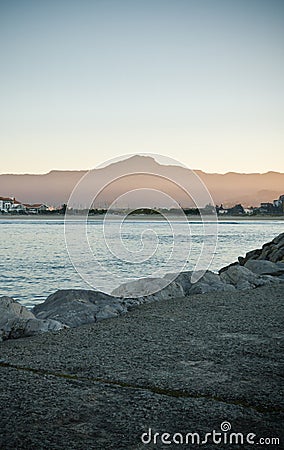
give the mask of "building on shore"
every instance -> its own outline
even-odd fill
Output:
[[[4,214],[6,213],[13,214],[39,214],[44,213],[50,210],[49,206],[46,205],[42,203],[32,204],[26,204],[22,203],[15,198],[13,197],[0,197],[0,212]]]
[[[44,213],[50,210],[48,206],[44,204],[39,203],[37,204],[24,204],[25,211],[30,214],[37,214]]]
[[[3,212],[9,212],[10,209],[13,203],[13,199],[8,197],[0,197],[0,211]]]

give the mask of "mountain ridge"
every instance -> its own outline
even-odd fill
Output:
[[[145,186],[162,189],[163,183],[162,177],[178,180],[181,185],[186,184],[192,171],[201,179],[211,194],[216,205],[222,203],[227,207],[240,202],[245,206],[257,206],[261,202],[270,202],[284,194],[284,173],[273,171],[262,173],[248,173],[228,172],[223,174],[215,173],[208,173],[201,170],[192,170],[182,166],[161,164],[151,156],[134,155],[128,158],[115,162],[103,167],[92,169],[95,182],[104,183],[104,179],[114,178],[120,170],[141,175],[136,177],[128,176],[129,189],[141,188],[145,181]],[[51,205],[58,205],[67,202],[72,191],[80,179],[86,174],[89,170],[58,170],[54,169],[44,174],[0,174],[0,196],[15,197],[24,202],[41,202]],[[100,201],[108,203],[117,195],[121,195],[128,188],[125,179],[113,184],[113,189],[109,188],[106,192],[106,198]],[[183,198],[172,186],[168,193],[172,195],[175,200],[182,203]],[[161,176],[160,182],[153,182],[153,176],[156,169]]]

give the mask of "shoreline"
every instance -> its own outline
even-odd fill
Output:
[[[220,425],[225,421],[232,425],[233,432],[256,435],[255,444],[261,436],[283,438],[282,420],[284,407],[281,392],[280,340],[282,329],[280,311],[284,291],[283,286],[263,287],[247,292],[214,292],[141,305],[123,316],[76,328],[1,343],[0,378],[0,418],[1,424],[0,447],[8,450],[33,448],[61,450],[67,447],[71,450],[145,449],[140,437],[151,428],[157,432],[181,433],[196,432],[203,436],[214,429],[220,431]],[[217,449],[228,450],[228,444],[220,443]],[[155,448],[164,448],[159,440]],[[204,448],[212,449],[209,442]],[[30,412],[23,416],[23,410]],[[259,448],[256,444],[250,448]]]
[[[65,221],[65,215],[0,215],[0,223],[4,221],[22,220],[27,221],[45,221],[49,220],[54,221]],[[216,222],[222,222],[255,221],[284,221],[284,215],[280,216],[264,216],[259,215],[255,216],[234,216],[218,217]],[[108,216],[108,220],[120,220],[124,218],[128,221],[162,221],[167,220],[161,215],[135,215],[127,216],[114,214]],[[104,215],[89,216],[87,221],[104,221]],[[203,222],[200,216],[187,216],[187,222]],[[69,215],[67,220],[85,220],[85,216],[81,215]],[[173,220],[185,222],[183,218],[179,216],[170,215],[167,217]],[[204,220],[210,222],[210,221],[215,222],[214,216],[203,216]]]
[[[1,315],[8,317],[3,325],[0,365],[0,447],[6,450],[48,449],[65,450],[145,449],[145,444],[153,443],[152,435],[180,436],[190,436],[189,444],[203,444],[204,437],[226,424],[226,436],[244,436],[244,440],[231,442],[244,444],[247,435],[254,438],[249,447],[258,449],[261,437],[273,438],[278,446],[284,437],[283,430],[284,405],[281,364],[283,335],[282,316],[284,289],[284,232],[261,248],[248,253],[238,265],[230,264],[218,275],[207,272],[199,283],[192,284],[187,275],[180,273],[174,284],[160,290],[161,296],[140,302],[138,298],[109,297],[93,291],[64,290],[58,291],[47,299],[46,303],[37,307],[34,315],[4,296]],[[219,450],[228,450],[227,437],[225,442],[217,441]],[[156,448],[165,448],[159,437]],[[210,440],[203,449],[213,448]],[[270,277],[260,275],[269,271]],[[241,264],[248,264],[253,271]],[[264,258],[255,261],[255,256]]]

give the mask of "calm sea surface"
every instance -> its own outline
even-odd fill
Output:
[[[76,288],[90,289],[89,285],[80,276],[71,262],[66,248],[63,219],[10,219],[0,218],[1,261],[0,295],[7,295],[19,300],[24,304],[29,307],[41,302],[50,294],[59,289]],[[93,264],[86,260],[84,252],[78,255],[79,261],[86,272],[85,264],[89,273],[96,273],[96,288],[109,292],[117,286],[117,275],[128,278],[133,279],[155,274],[158,268],[165,272],[175,272],[178,260],[166,257],[171,252],[173,240],[169,226],[165,221],[132,220],[124,223],[121,236],[126,247],[133,250],[141,245],[141,234],[147,230],[148,234],[143,235],[150,245],[158,240],[157,250],[153,256],[135,264],[123,259],[116,258],[109,247],[105,245],[101,220],[92,220],[88,226],[88,236],[95,260]],[[238,255],[244,255],[247,251],[260,247],[266,242],[272,240],[275,236],[284,231],[284,222],[275,220],[251,221],[236,220],[229,222],[221,221],[218,225],[218,241],[210,269],[215,271],[237,259]],[[191,253],[186,263],[185,270],[191,270],[194,266],[202,245],[202,234],[203,227],[201,222],[190,222],[191,244]],[[175,237],[176,245],[183,247],[188,243],[188,225],[181,221],[175,225],[176,232]],[[80,227],[79,222],[73,221],[72,230],[75,236]],[[117,241],[115,224],[113,235],[109,224],[112,242]],[[110,276],[105,276],[105,271],[99,268],[108,268]],[[111,277],[111,273],[115,274],[115,280]]]

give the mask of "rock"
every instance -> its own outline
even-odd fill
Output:
[[[39,334],[52,331],[58,331],[69,328],[57,321],[49,319],[45,320],[36,319],[35,317],[30,319],[10,319],[5,325],[2,330],[2,336],[3,340],[8,339],[15,339],[23,337],[28,337]]]
[[[240,265],[245,265],[248,261],[253,260],[267,260],[273,262],[279,262],[284,261],[284,232],[276,237],[270,242],[263,245],[261,249],[256,249],[246,253],[245,257],[240,257],[238,258]]]
[[[169,279],[173,280],[182,288],[183,296],[185,296],[189,295],[189,292],[192,287],[191,277],[192,277],[193,272],[191,271],[185,271],[178,274],[169,273],[164,276],[164,279]]]
[[[219,275],[208,270],[197,283],[192,283],[191,280],[193,273],[192,271],[186,271],[176,275],[176,278],[167,285],[165,284],[174,278],[175,274],[166,274],[163,279],[159,278],[146,278],[140,279],[121,285],[112,292],[113,295],[118,295],[128,297],[139,297],[139,303],[161,300],[166,300],[172,298],[181,298],[190,295],[215,291],[230,291],[235,290],[234,286],[223,282]]]
[[[244,265],[246,268],[259,275],[266,275],[279,276],[284,275],[284,263],[279,262],[277,263],[265,260],[248,260]]]
[[[118,298],[98,291],[69,289],[67,290],[59,290],[47,298],[45,302],[34,307],[33,312],[38,319],[52,319],[57,320],[71,327],[76,327],[81,325],[95,322],[104,319],[117,316],[123,314],[127,311],[126,305]]]
[[[248,260],[253,259],[257,259],[261,254],[262,250],[260,249],[256,249],[246,253],[245,257],[238,257],[238,260],[241,265],[245,265],[243,264]],[[233,264],[235,264],[234,262]]]
[[[179,298],[187,296],[192,285],[191,281],[192,272],[181,272],[180,274],[168,273],[162,278],[143,278],[122,284],[117,288],[112,291],[112,295],[124,297],[128,305],[131,305],[136,300],[139,304],[152,301],[165,300],[172,298]]]
[[[210,271],[206,271],[203,275],[202,274],[201,271],[197,271],[195,275],[202,275],[202,276],[197,282],[193,283],[191,281],[192,276],[194,271],[188,271],[186,272],[181,272],[174,281],[179,284],[180,284],[184,292],[184,296],[215,291],[219,290],[220,291],[229,291],[234,290],[234,287],[223,282],[218,274],[214,273]]]
[[[120,297],[126,297],[124,303],[129,307],[148,302],[156,301],[161,300],[166,300],[172,298],[178,298],[186,296],[181,285],[175,280],[168,284],[168,280],[166,276],[165,278],[142,278],[131,282],[125,283],[120,286],[113,291],[112,294],[122,296]],[[166,275],[172,279],[171,273]]]
[[[196,283],[192,283],[193,271],[188,271],[177,274],[168,274],[161,278],[144,278],[123,284],[112,291],[112,296],[99,291],[67,289],[58,291],[48,297],[45,302],[34,307],[33,312],[29,311],[9,297],[0,297],[0,340],[32,335],[49,331],[57,331],[67,326],[74,327],[121,315],[131,308],[140,304],[161,300],[168,300],[172,298],[181,298],[195,294],[219,291],[247,290],[273,283],[282,283],[284,279],[284,232],[261,248],[249,252],[243,257],[239,257],[239,261],[222,268],[217,274],[207,270]]]
[[[2,367],[0,379],[0,449],[5,450],[151,450],[184,449],[201,450],[280,450],[282,444],[257,444],[259,437],[273,436],[283,443],[284,436],[283,417],[284,404],[283,391],[282,349],[283,327],[281,314],[284,286],[274,285],[245,292],[213,293],[177,301],[173,299],[163,303],[152,303],[118,319],[93,324],[44,337],[36,337],[20,345],[15,341],[0,347],[3,364],[10,363],[13,367]],[[216,443],[220,438],[221,424],[225,421],[231,422],[232,429],[227,422],[228,435],[222,434],[222,444],[212,444],[212,433],[205,445],[201,444],[206,434],[216,428]],[[176,444],[164,445],[160,438],[163,432],[176,433]],[[152,441],[146,446],[139,437],[151,427]],[[196,433],[200,436],[200,444],[189,435],[188,446],[185,442],[186,433]],[[157,444],[153,444],[153,434],[159,432]],[[254,440],[255,444],[248,445],[246,436]],[[19,370],[21,366],[32,370]]]
[[[234,262],[232,263],[227,266],[225,266],[219,270],[219,275],[223,272],[227,270],[229,269],[227,268],[237,265],[241,264],[238,262]],[[239,258],[241,258],[240,256]]]
[[[223,281],[219,275],[210,271],[206,271],[206,272],[201,279],[194,284],[192,286],[190,290],[189,291],[189,295],[211,292],[216,291],[234,291],[235,287],[234,286]]]
[[[205,293],[215,291],[232,291],[236,289],[233,286],[224,282],[219,275],[210,271],[206,271],[203,275],[199,272],[202,272],[197,270],[196,275],[202,275],[202,276],[196,283],[192,283],[191,280],[193,274],[192,270],[187,272],[181,272],[174,281],[181,286],[183,292],[183,296]]]
[[[272,242],[276,244],[277,245],[284,246],[284,233],[279,234],[277,237],[274,238]]]
[[[26,321],[30,319],[34,318],[34,316],[31,311],[30,311],[10,297],[6,296],[2,296],[0,299],[0,342],[5,339],[7,339],[7,335],[9,332],[9,322],[17,320],[22,321]]]
[[[273,262],[284,262],[284,247],[280,248],[275,248],[271,253],[269,256],[269,260]]]
[[[0,327],[7,321],[10,319],[14,319],[16,318],[21,319],[25,319],[34,318],[34,314],[29,310],[27,308],[20,304],[12,298],[7,296],[4,296],[0,297]]]
[[[121,285],[112,291],[112,295],[128,298],[126,297],[138,297],[147,296],[157,291],[161,290],[167,286],[167,280],[160,278],[154,278],[148,277],[150,278],[142,278],[121,284]]]
[[[174,280],[164,288],[147,297],[148,300],[152,301],[163,300],[167,300],[173,298],[180,298],[185,297],[185,293],[181,284],[175,280]]]
[[[284,267],[284,261],[278,261],[280,262],[276,262],[276,264],[279,268],[283,269]]]
[[[10,297],[5,296],[0,298],[0,336],[1,340],[12,339],[30,336],[50,331],[57,331],[67,327],[56,321],[52,320],[42,320],[36,319],[33,313]]]
[[[268,275],[257,275],[247,268],[243,266],[239,265],[235,265],[230,267],[225,271],[220,274],[220,278],[221,278],[223,282],[233,285],[236,289],[241,290],[253,289],[253,288],[273,283],[277,283],[281,282],[278,279]]]
[[[27,336],[31,336],[35,334],[39,334],[52,331],[61,331],[59,330],[70,328],[65,325],[61,323],[58,321],[51,319],[40,319],[34,318],[36,319],[31,319],[27,321],[26,325],[25,332]]]

